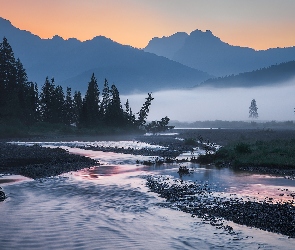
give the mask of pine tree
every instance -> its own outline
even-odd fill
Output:
[[[50,123],[54,121],[54,115],[54,94],[55,90],[54,79],[50,82],[48,78],[47,76],[44,84],[42,87],[42,91],[40,95],[40,110],[41,120],[44,122],[48,122]]]
[[[124,114],[125,120],[128,126],[130,126],[134,125],[135,118],[133,114],[132,113],[131,107],[130,106],[129,101],[127,98],[125,105],[124,104],[125,108]]]
[[[29,88],[28,88],[25,100],[26,111],[25,114],[25,122],[28,124],[32,124],[38,121],[39,121],[40,117],[39,116],[39,111],[38,109],[39,105],[39,101],[38,88],[37,83],[30,82],[29,84]]]
[[[73,98],[73,124],[74,122],[77,126],[79,124],[82,108],[83,103],[82,100],[82,96],[80,91],[75,91]]]
[[[2,44],[0,42],[0,118],[4,119],[8,119],[17,117],[17,114],[19,110],[19,104],[17,94],[17,86],[16,77],[17,73],[16,68],[16,63],[14,55],[12,48],[4,36]]]
[[[257,119],[258,117],[258,110],[257,112],[258,108],[256,102],[256,101],[254,98],[251,102],[251,104],[249,108],[249,118],[253,118]]]
[[[146,123],[146,119],[148,115],[150,106],[151,105],[151,101],[155,99],[153,98],[151,93],[148,93],[148,98],[147,96],[146,100],[141,109],[138,113],[138,118],[136,122],[138,126],[139,127],[144,126]]]
[[[64,94],[63,89],[59,84],[55,89],[54,91],[53,100],[53,118],[52,122],[55,123],[65,123],[64,111],[65,109],[65,98]]]
[[[16,71],[16,84],[18,85],[22,85],[27,83],[28,81],[28,79],[27,74],[19,58],[18,58],[15,63]]]
[[[123,110],[121,104],[119,92],[115,85],[113,84],[110,91],[111,97],[109,104],[106,111],[105,118],[106,124],[117,127],[123,126],[127,123],[124,120],[124,115]]]
[[[65,124],[69,125],[70,124],[74,122],[73,101],[71,92],[71,88],[67,87],[66,93],[66,97],[64,105],[64,120]]]
[[[36,97],[36,93],[33,93],[34,88],[32,89],[31,83],[28,82],[28,80],[27,75],[22,63],[21,63],[20,59],[17,59],[16,64],[16,79],[17,91],[19,108],[18,106],[17,108],[19,112],[18,116],[23,123],[27,124],[31,124],[35,121],[33,112],[36,112],[36,106],[34,105],[32,106],[31,100],[32,96]]]
[[[101,119],[105,121],[105,118],[106,114],[110,101],[110,90],[109,88],[107,79],[105,79],[104,86],[102,93],[102,101],[100,107],[100,111],[99,116],[100,114]]]
[[[99,121],[99,91],[97,81],[93,72],[90,82],[89,82],[87,91],[85,96],[83,100],[83,103],[80,118],[80,125],[85,126],[89,127],[97,125]]]

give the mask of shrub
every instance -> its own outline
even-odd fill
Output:
[[[243,142],[239,143],[235,146],[234,150],[238,153],[243,154],[248,154],[252,152],[250,145],[246,143],[241,143]]]

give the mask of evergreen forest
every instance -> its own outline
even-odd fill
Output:
[[[65,90],[59,85],[55,85],[55,78],[49,79],[47,76],[44,83],[39,91],[37,83],[30,82],[25,69],[19,58],[15,58],[13,50],[5,36],[0,44],[0,137],[12,137],[48,133],[72,133],[76,134],[99,133],[106,133],[143,132],[147,131],[152,132],[158,132],[168,129],[169,118],[165,117],[158,121],[153,121],[147,124],[147,119],[151,103],[153,98],[150,92],[138,113],[133,113],[128,100],[122,107],[119,91],[114,84],[110,86],[106,78],[101,91],[99,88],[97,80],[94,74],[91,76],[86,93],[83,97],[80,91],[73,91],[68,86]]]

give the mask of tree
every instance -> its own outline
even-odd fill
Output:
[[[161,121],[153,121],[145,126],[145,129],[149,132],[156,133],[161,132],[174,128],[173,126],[168,126],[170,120],[167,116],[163,118],[162,117]]]
[[[89,127],[97,125],[99,121],[99,92],[97,81],[97,80],[93,72],[90,82],[89,82],[87,91],[83,100],[83,102],[80,119],[80,124],[83,126]]]
[[[103,121],[104,119],[105,121],[105,116],[107,112],[108,107],[110,102],[110,91],[107,79],[105,79],[104,84],[103,90],[102,93],[102,101],[100,107],[100,113],[99,113]]]
[[[145,102],[142,107],[138,113],[138,118],[136,122],[138,126],[139,127],[144,126],[146,122],[146,119],[148,115],[150,106],[151,105],[151,101],[155,99],[153,98],[151,93],[148,93],[148,97],[147,97]]]
[[[80,91],[75,91],[73,98],[73,123],[76,123],[77,126],[79,122],[82,109],[83,102],[82,100],[82,96]]]
[[[125,104],[125,110],[124,114],[127,125],[131,127],[134,126],[135,122],[136,121],[135,116],[132,112],[132,110],[129,103],[129,102],[128,98]]]
[[[110,125],[118,127],[122,126],[122,127],[126,125],[126,123],[124,119],[124,115],[123,110],[121,104],[119,92],[115,85],[114,84],[111,86],[110,93],[110,99],[109,104],[106,111],[105,117],[105,121],[107,125]]]
[[[8,42],[8,41],[4,36],[2,44],[0,42],[0,118],[13,118],[17,117],[17,114],[19,110],[19,105],[17,97],[17,84],[16,77],[17,73],[16,66],[16,62],[12,48]]]
[[[66,123],[66,119],[64,115],[65,113],[65,98],[63,89],[59,84],[55,89],[53,94],[53,118],[52,122],[55,123]]]
[[[257,119],[258,117],[258,111],[257,113],[258,108],[256,102],[256,101],[254,98],[251,102],[251,104],[249,108],[249,118],[253,118]]]
[[[71,92],[71,88],[67,86],[66,95],[64,106],[64,120],[65,124],[69,125],[70,124],[74,122],[73,107],[73,101]]]
[[[21,84],[19,87],[19,92],[18,92],[20,107],[20,112],[19,117],[24,124],[29,125],[33,124],[34,122],[38,121],[39,117],[38,109],[39,101],[37,84],[35,82],[35,84],[31,82],[26,82],[25,84]]]
[[[27,74],[20,59],[15,60],[14,54],[12,48],[4,36],[2,44],[0,42],[0,119],[21,122],[27,125],[31,124],[37,120],[38,91],[35,87],[33,83],[28,82]]]
[[[40,104],[41,120],[44,122],[53,122],[55,114],[54,113],[54,106],[55,108],[54,102],[55,90],[54,79],[51,80],[51,83],[48,78],[49,77],[46,77],[44,85],[42,87],[42,91],[40,95]]]

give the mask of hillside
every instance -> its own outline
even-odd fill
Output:
[[[126,93],[134,91],[153,91],[161,89],[174,88],[184,88],[193,86],[209,78],[209,74],[189,67],[160,56],[155,55],[129,46],[125,46],[115,42],[103,36],[99,36],[84,42],[74,39],[65,40],[59,36],[55,36],[51,39],[43,39],[26,31],[20,30],[12,25],[9,21],[0,18],[0,38],[6,37],[14,50],[15,56],[20,58],[28,74],[29,80],[36,82],[40,85],[44,83],[46,76],[55,78],[56,84],[60,84],[64,87],[69,86],[77,90],[84,92],[93,71],[101,84],[106,77],[110,83],[115,83],[121,93]]]
[[[183,33],[177,33],[169,37],[155,38],[152,39],[144,50],[158,55],[165,56],[170,59],[181,63],[190,67],[196,68],[216,76],[222,76],[251,71],[261,68],[268,67],[275,64],[295,60],[295,47],[285,48],[275,48],[266,50],[256,51],[250,48],[229,45],[229,44],[222,41],[208,30],[205,32],[199,30],[195,30],[188,35],[184,35]],[[174,45],[176,40],[178,41],[178,46]],[[171,49],[167,50],[162,50],[166,47]]]
[[[216,87],[234,87],[241,86],[245,87],[262,86],[277,84],[286,82],[290,80],[295,79],[295,61],[291,61],[289,62],[283,63],[264,68],[250,72],[241,73],[237,75],[234,75],[209,79],[202,83],[201,86],[208,85]]]

